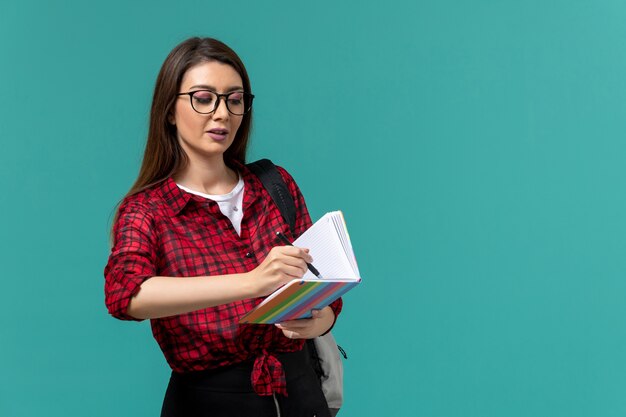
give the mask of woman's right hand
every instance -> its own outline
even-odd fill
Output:
[[[248,274],[257,290],[258,296],[264,296],[271,293],[281,286],[294,279],[300,278],[307,272],[307,263],[312,263],[312,258],[309,253],[308,249],[291,246],[277,246],[272,248],[263,262]]]

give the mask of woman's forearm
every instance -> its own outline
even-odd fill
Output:
[[[138,319],[148,319],[166,317],[190,312],[239,300],[255,297],[259,295],[253,280],[246,273],[219,276],[185,277],[187,278],[155,276],[144,281],[139,292],[131,299],[127,313],[131,316]]]
[[[181,278],[156,276],[148,279],[142,283],[139,292],[132,298],[126,314],[138,319],[159,318],[182,314],[202,309],[229,303],[235,301],[267,295],[294,278],[301,278],[307,270],[306,262],[313,261],[307,250],[291,246],[278,246],[271,249],[267,257],[254,270],[244,273],[216,276],[189,277]]]

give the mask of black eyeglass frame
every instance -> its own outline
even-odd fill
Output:
[[[233,91],[228,93],[220,94],[211,90],[201,89],[183,93],[178,93],[177,96],[188,95],[190,100],[190,104],[193,110],[200,114],[210,114],[216,111],[219,106],[222,97],[224,97],[226,107],[229,113],[233,115],[242,116],[248,113],[251,109],[253,100],[255,97],[253,94],[242,91]],[[213,110],[206,112],[201,112],[197,110],[194,106],[193,101],[193,95],[199,92],[209,92],[217,96]],[[232,94],[243,94],[243,100],[247,105],[243,113],[239,114],[232,112],[229,107],[228,102],[228,97]]]

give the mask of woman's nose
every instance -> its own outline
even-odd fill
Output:
[[[219,119],[228,118],[229,114],[226,103],[226,99],[220,97],[218,100],[217,106],[214,112],[213,117]]]

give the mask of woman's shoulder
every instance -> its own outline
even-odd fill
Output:
[[[302,194],[299,186],[293,176],[284,168],[282,166],[276,165],[278,171],[285,182],[293,198],[297,199],[301,198]]]
[[[292,175],[283,167],[279,165],[276,165],[276,167],[279,172],[283,178],[284,181],[289,184],[290,183],[295,183],[295,181]]]
[[[167,209],[167,205],[164,196],[165,192],[164,188],[167,186],[168,179],[167,179],[158,183],[132,194],[125,197],[120,204],[120,212],[125,210],[142,211],[153,214],[161,212]]]
[[[274,162],[270,161],[270,164],[275,166],[277,170],[281,176],[284,182],[291,187],[297,185],[293,177],[285,168],[280,165],[274,163]],[[250,166],[251,165],[255,165],[257,161],[242,165],[241,163],[237,163],[235,167],[236,170],[246,173],[243,177],[248,177],[247,173],[251,174],[252,177],[255,178],[255,181],[260,181],[258,177],[254,173]]]

